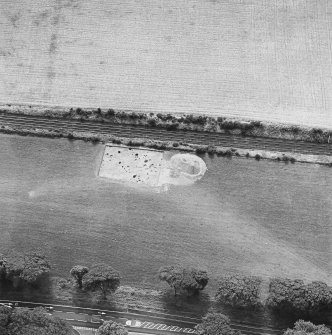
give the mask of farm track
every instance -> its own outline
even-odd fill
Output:
[[[154,140],[173,141],[205,145],[218,145],[228,147],[274,151],[319,155],[332,155],[332,144],[320,144],[301,141],[296,141],[281,139],[244,137],[217,133],[188,131],[180,130],[168,130],[161,128],[148,128],[143,126],[103,123],[95,121],[82,121],[65,119],[49,118],[36,116],[18,115],[13,115],[2,113],[0,116],[0,124],[18,127],[29,127],[52,130],[81,131],[88,131],[94,133],[112,135],[120,137],[153,139]]]

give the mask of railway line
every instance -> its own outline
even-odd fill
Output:
[[[205,145],[217,145],[237,148],[299,153],[303,154],[320,155],[332,155],[332,144],[320,144],[301,141],[295,141],[282,139],[262,138],[256,138],[230,135],[218,133],[188,131],[180,130],[168,130],[161,128],[150,128],[142,126],[105,123],[94,121],[84,121],[41,117],[37,116],[19,115],[15,115],[0,113],[0,125],[6,125],[25,128],[24,127],[38,128],[50,130],[61,129],[68,131],[88,131],[92,133],[104,134],[132,138],[142,138],[167,141],[173,141]]]

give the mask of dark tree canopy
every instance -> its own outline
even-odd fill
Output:
[[[260,291],[262,280],[261,278],[253,276],[245,276],[237,274],[222,276],[219,282],[219,287],[216,296],[217,301],[226,305],[230,305],[236,307],[253,308],[257,307],[261,305],[260,296]]]
[[[177,290],[181,288],[182,279],[183,273],[183,269],[179,267],[171,266],[164,266],[159,269],[158,274],[160,280],[165,282],[171,287],[175,290],[175,295],[177,291]]]
[[[297,280],[274,278],[276,279],[271,279],[269,287],[269,295],[266,302],[268,307],[278,310],[308,312],[320,312],[332,309],[332,288],[321,282],[313,282],[307,285],[301,280]]]
[[[128,332],[125,327],[121,324],[117,323],[113,321],[105,321],[98,329],[96,335],[128,335]]]
[[[158,274],[161,281],[168,282],[169,286],[173,288],[176,296],[178,290],[182,290],[186,291],[188,295],[191,294],[198,293],[199,291],[204,289],[207,284],[209,279],[206,271],[200,270],[193,268],[188,268],[190,269],[183,268],[176,266],[164,266],[159,269]]]
[[[319,281],[315,281],[306,285],[306,299],[308,304],[308,308],[310,311],[321,312],[325,310],[331,310],[332,308],[332,288],[330,287],[325,283]]]
[[[89,272],[89,271],[88,267],[79,265],[75,265],[70,271],[70,273],[74,278],[79,288],[82,288],[82,280],[84,275]]]
[[[4,279],[6,276],[6,260],[4,256],[5,255],[0,254],[0,280]]]
[[[3,335],[9,335],[8,331],[7,326],[8,325],[10,320],[10,316],[12,312],[12,309],[4,306],[0,306],[0,334]]]
[[[13,281],[18,278],[28,283],[34,283],[43,275],[49,272],[51,267],[46,257],[42,253],[38,252],[31,252],[22,254],[17,252],[12,252],[7,255],[1,257],[0,264],[1,270],[6,279]]]
[[[46,310],[40,307],[32,310],[25,308],[18,308],[10,309],[6,307],[0,307],[0,334],[3,335],[68,335],[73,334],[73,330],[65,321],[47,314]]]
[[[305,298],[305,286],[303,280],[296,280],[276,278],[270,280],[269,289],[269,294],[268,298],[266,302],[269,307],[276,309],[285,309],[289,310],[296,309],[304,310],[308,307]]]
[[[38,278],[44,274],[49,272],[51,267],[48,261],[44,255],[40,253],[34,252],[32,253],[28,253],[24,255],[24,268],[21,274],[20,275],[21,279],[31,283],[31,282],[35,282]]]
[[[202,318],[202,322],[195,327],[196,330],[199,335],[239,335],[242,334],[238,331],[233,330],[230,326],[230,321],[228,317],[220,313],[213,312],[209,312]]]
[[[100,290],[104,298],[108,292],[114,292],[120,285],[120,273],[107,264],[97,264],[92,267],[88,273],[83,276],[83,287],[84,289],[93,291]]]
[[[304,321],[305,320],[300,320],[295,323],[295,325],[293,329],[287,329],[284,333],[284,335],[307,335],[305,334],[312,335],[331,335],[331,330],[327,327],[324,325],[314,325],[313,323]]]

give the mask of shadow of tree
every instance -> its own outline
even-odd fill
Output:
[[[188,296],[185,294],[181,294],[174,297],[174,290],[168,290],[164,292],[162,298],[162,302],[165,309],[171,313],[180,315],[181,314],[191,313],[199,318],[206,314],[209,309],[211,308],[212,304],[210,300],[210,296],[206,293],[202,292],[198,294]]]

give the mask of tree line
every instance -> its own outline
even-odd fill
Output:
[[[230,324],[230,319],[226,316],[220,313],[214,312],[209,312],[203,317],[201,322],[195,326],[195,330],[197,335],[242,335],[241,331],[233,329]],[[315,325],[310,322],[302,320],[298,320],[292,329],[287,329],[282,335],[331,335],[331,330],[327,326],[323,325]],[[105,321],[98,329],[96,335],[127,335],[129,334],[125,326],[119,323],[112,321]]]
[[[332,310],[332,287],[320,281],[315,281],[306,284],[303,280],[282,278],[274,278],[270,279],[267,299],[262,300],[262,279],[256,276],[246,276],[238,274],[228,274],[220,277],[215,299],[218,303],[235,307],[253,309],[264,307],[277,311],[319,313]],[[39,280],[48,275],[51,269],[51,265],[44,254],[36,251],[26,253],[12,252],[5,255],[0,255],[0,280],[10,281],[14,286],[22,284],[33,285],[38,285]],[[85,291],[99,292],[105,299],[107,294],[115,292],[120,286],[121,277],[120,273],[107,263],[94,264],[91,268],[81,265],[76,265],[69,271],[78,289]],[[159,280],[168,284],[174,291],[174,295],[196,295],[205,288],[209,281],[209,275],[205,270],[172,265],[161,267],[158,272]]]
[[[270,279],[267,299],[263,300],[261,296],[262,286],[262,278],[255,276],[246,276],[238,274],[227,274],[219,278],[219,283],[215,298],[216,302],[221,304],[244,309],[253,309],[266,307],[276,311],[315,313],[320,313],[332,310],[332,288],[325,283],[318,281],[306,283],[302,280],[295,280],[284,278],[274,278]],[[51,265],[43,253],[34,251],[26,253],[11,252],[5,255],[0,255],[0,280],[10,282],[15,286],[20,285],[28,285],[37,286],[41,279],[48,276],[51,269]],[[28,334],[34,334],[30,324],[42,320],[46,330],[46,334],[56,334],[63,335],[72,334],[69,326],[48,315],[41,309],[37,309],[33,312],[30,310],[14,308],[10,313],[5,307],[0,307],[0,334],[10,335],[15,334],[23,335]],[[89,267],[82,265],[74,265],[69,272],[72,277],[76,287],[83,292],[99,292],[105,300],[107,295],[114,292],[119,288],[121,280],[121,274],[108,264],[100,263]],[[159,280],[168,284],[170,288],[174,290],[174,295],[187,296],[198,295],[207,285],[209,281],[208,273],[204,270],[195,268],[188,268],[175,265],[161,267],[158,272]],[[212,311],[202,318],[202,322],[196,327],[197,334],[202,335],[239,335],[239,333],[231,328],[228,317],[219,313]],[[287,330],[284,335],[302,335],[309,334],[316,335],[331,335],[330,330],[323,326],[317,326],[300,320],[295,325],[294,329]],[[98,331],[97,335],[127,335],[125,328],[118,324],[106,321]],[[21,331],[17,330],[22,326],[27,331]],[[22,323],[22,318],[26,320],[27,324]],[[43,335],[44,331],[37,333]],[[44,320],[41,315],[46,315]]]
[[[63,320],[57,317],[50,315],[44,308],[40,307],[32,309],[21,307],[12,308],[5,306],[0,306],[0,335],[72,335],[77,334],[72,327]],[[208,312],[202,319],[200,323],[195,326],[196,334],[199,335],[242,335],[240,331],[233,329],[230,324],[230,319],[226,316],[220,313],[214,312]],[[314,325],[313,323],[300,320],[295,323],[294,329],[287,329],[283,335],[331,335],[331,330],[324,325]],[[96,331],[96,335],[129,335],[128,331],[124,325],[112,320],[105,321]]]
[[[48,314],[44,308],[40,307],[33,309],[20,307],[16,308],[12,308],[5,306],[0,306],[0,334],[3,335],[72,335],[76,334],[71,326],[61,319]]]

